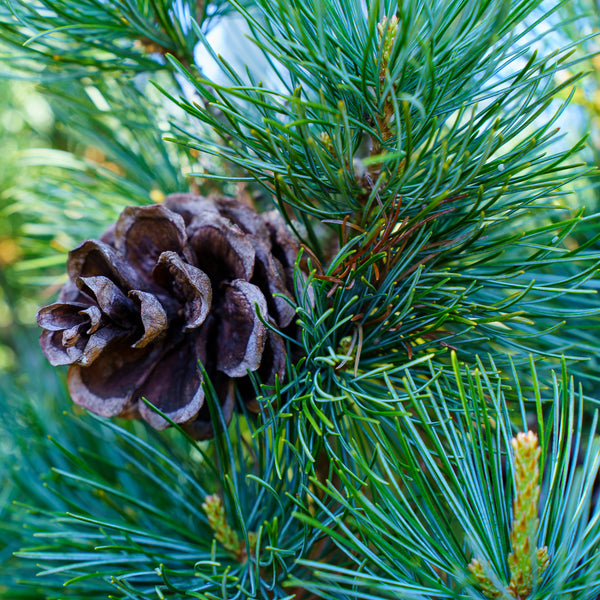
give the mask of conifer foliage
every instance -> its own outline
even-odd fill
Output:
[[[21,366],[18,375],[0,375],[2,420],[0,598],[271,600],[437,599],[596,599],[600,594],[600,516],[596,483],[600,462],[597,428],[598,280],[600,250],[594,206],[582,207],[580,191],[594,170],[580,159],[586,143],[561,135],[592,37],[574,42],[564,3],[520,0],[1,0],[0,27],[6,75],[34,79],[62,127],[54,148],[23,153],[22,168],[42,165],[41,176],[9,194],[14,212],[23,214],[22,257],[13,274],[40,286],[41,348],[57,369],[47,364],[29,330],[15,343]]]

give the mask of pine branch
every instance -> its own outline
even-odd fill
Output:
[[[0,597],[268,599],[272,600],[518,597],[531,600],[569,595],[594,600],[600,591],[598,503],[594,496],[599,465],[594,406],[568,375],[566,362],[597,356],[598,217],[573,210],[563,187],[590,172],[578,159],[584,140],[560,150],[557,129],[580,75],[559,76],[580,67],[573,42],[549,51],[544,25],[551,16],[539,0],[408,0],[404,3],[321,0],[221,4],[48,0],[3,3],[0,31],[7,44],[29,43],[12,62],[38,76],[67,132],[68,152],[27,153],[23,163],[51,168],[38,183],[13,191],[17,208],[28,212],[29,261],[18,266],[40,285],[55,281],[53,273],[38,273],[63,259],[48,253],[49,241],[62,253],[83,235],[97,236],[126,204],[146,203],[187,185],[181,173],[201,155],[197,175],[210,191],[231,190],[235,182],[257,181],[268,204],[272,198],[305,245],[295,269],[297,334],[287,332],[287,377],[268,385],[251,375],[262,414],[250,416],[241,400],[230,428],[205,372],[206,404],[216,439],[198,444],[175,429],[158,435],[131,421],[119,424],[81,414],[61,415],[68,402],[62,380],[37,363],[30,341],[18,357],[23,368],[31,362],[29,381],[0,380],[8,398],[1,440],[10,462],[0,470],[6,496],[0,496],[3,572],[10,574]],[[252,40],[273,72],[237,69],[212,51],[228,83],[210,81],[194,63],[196,41],[204,43],[211,16],[231,8],[247,22]],[[513,436],[535,429],[542,452],[531,452],[527,485]],[[592,393],[598,376],[577,365]],[[145,83],[145,73],[151,73],[161,96]],[[163,144],[163,132],[181,145]],[[100,165],[84,158],[90,148]],[[560,376],[549,370],[562,360]]]
[[[19,54],[12,57],[13,65],[38,70],[39,66],[22,50],[23,43],[40,60],[49,64],[48,78],[63,78],[67,76],[100,76],[109,72],[119,71],[130,74],[140,71],[156,71],[164,61],[164,55],[170,53],[186,64],[194,65],[194,49],[198,38],[188,22],[193,18],[207,30],[211,23],[229,10],[227,3],[218,0],[211,3],[185,0],[175,7],[170,0],[155,0],[135,3],[118,0],[98,3],[94,0],[70,1],[41,0],[34,2],[19,0],[7,0],[0,14],[2,25],[0,34],[4,43],[18,50]]]
[[[509,579],[511,532],[517,525],[518,509],[511,510],[511,498],[519,502],[519,464],[507,459],[513,431],[527,428],[527,404],[522,400],[513,412],[505,397],[503,383],[496,375],[480,370],[469,371],[454,364],[456,385],[464,410],[456,409],[436,382],[424,389],[409,384],[410,401],[399,401],[397,416],[373,425],[375,457],[371,462],[358,447],[352,454],[354,463],[334,464],[343,486],[335,487],[327,483],[314,484],[340,507],[329,511],[328,520],[319,522],[306,511],[298,517],[329,536],[346,552],[347,561],[343,564],[302,561],[313,570],[314,579],[303,580],[301,584],[325,597],[380,598],[404,597],[427,598],[472,598],[481,590],[485,597],[505,597],[489,590],[502,590]],[[536,428],[540,435],[543,476],[540,506],[534,501],[526,510],[541,517],[535,532],[539,546],[548,545],[549,566],[534,579],[532,591],[506,597],[532,598],[559,597],[577,591],[581,598],[596,598],[600,581],[597,562],[591,559],[600,541],[600,532],[596,526],[595,482],[600,464],[594,449],[596,420],[584,425],[582,396],[563,368],[562,376],[555,377],[543,403]],[[482,587],[480,577],[474,580],[468,567],[472,555],[477,556],[488,583]],[[426,414],[420,408],[420,395],[429,395],[434,403]],[[312,501],[325,510],[321,498],[311,491]],[[585,459],[578,467],[578,453],[586,447]],[[537,386],[533,391],[537,397],[543,394]],[[535,545],[528,548],[535,557]]]
[[[9,434],[13,444],[11,465],[20,465],[12,477],[20,486],[16,498],[28,504],[14,506],[2,526],[8,538],[24,548],[1,569],[11,575],[5,597],[13,597],[13,590],[31,598],[43,588],[45,594],[71,594],[77,597],[106,598],[109,593],[121,598],[183,597],[222,598],[224,585],[229,598],[283,598],[290,595],[282,589],[297,556],[311,549],[312,531],[293,519],[297,493],[307,478],[292,449],[280,449],[276,455],[271,443],[274,433],[269,427],[257,433],[248,414],[240,416],[231,430],[222,433],[216,446],[192,444],[177,432],[162,438],[129,423],[123,427],[96,417],[60,414],[61,405],[68,401],[61,390],[54,398],[62,397],[60,405],[23,402],[23,398],[36,396],[16,389],[11,404],[14,416],[24,424]],[[221,510],[234,537],[244,546],[244,559],[214,539],[215,524],[203,508],[215,492],[223,499]],[[49,368],[33,364],[32,374],[37,378]],[[38,572],[37,586],[28,584]],[[220,411],[216,402],[210,410]],[[27,387],[36,389],[34,380]],[[51,466],[52,474],[43,475]]]
[[[373,23],[383,24],[388,7],[372,6],[368,21],[358,17],[359,7],[347,2],[301,8],[288,3],[259,3],[264,21],[239,8],[255,34],[256,44],[270,61],[278,60],[277,81],[265,81],[257,74],[234,73],[221,58],[223,73],[230,79],[230,86],[218,85],[180,69],[207,101],[224,112],[224,120],[181,98],[180,105],[220,133],[227,146],[189,135],[190,143],[205,152],[223,154],[275,190],[279,199],[302,211],[323,217],[361,211],[363,220],[372,217],[378,203],[390,204],[401,190],[408,215],[416,215],[424,201],[433,208],[441,201],[465,193],[472,197],[482,185],[483,206],[503,188],[519,195],[522,172],[529,171],[528,184],[533,182],[530,160],[541,160],[540,150],[551,136],[551,121],[534,132],[526,130],[562,86],[552,86],[552,73],[565,66],[569,53],[538,58],[534,53],[520,72],[509,71],[508,66],[528,52],[525,40],[532,30],[533,24],[515,39],[503,38],[510,29],[513,16],[533,10],[535,2],[514,4],[506,21],[490,2],[479,6],[468,25],[461,23],[463,7],[440,2],[427,17],[415,1],[403,7],[401,25],[387,60],[393,60],[394,68],[384,83],[380,82],[382,47]],[[383,140],[378,122],[385,103],[394,106],[394,133]],[[381,144],[382,150],[371,156],[367,147]],[[430,45],[437,48],[433,56],[423,50]],[[486,101],[486,108],[477,108],[476,103]],[[444,15],[439,24],[432,15]],[[482,40],[476,47],[471,39]]]
[[[596,216],[575,216],[557,189],[587,172],[587,167],[572,165],[572,157],[582,150],[583,140],[567,150],[553,152],[557,138],[556,124],[569,100],[549,113],[553,98],[576,83],[578,75],[556,83],[555,73],[576,66],[571,45],[545,56],[529,49],[542,19],[535,14],[536,2],[518,2],[506,13],[493,3],[459,8],[441,1],[426,15],[419,1],[406,4],[391,32],[386,29],[393,7],[373,5],[363,18],[354,2],[298,5],[284,2],[273,4],[259,2],[262,18],[238,7],[253,32],[255,44],[278,69],[265,81],[251,71],[237,73],[221,58],[221,67],[230,84],[216,84],[172,62],[194,86],[211,110],[184,98],[169,97],[220,136],[220,140],[187,132],[177,139],[209,155],[225,157],[273,193],[282,212],[288,207],[305,226],[304,244],[315,268],[315,294],[326,297],[302,322],[308,332],[311,320],[324,324],[316,337],[306,336],[306,354],[338,364],[362,361],[365,372],[391,362],[398,366],[430,351],[447,364],[442,354],[449,347],[461,352],[461,359],[474,361],[474,356],[508,348],[518,362],[532,352],[557,358],[566,352],[572,360],[586,360],[595,352],[578,352],[564,323],[569,318],[595,317],[597,307],[584,299],[597,291],[585,285],[597,268],[596,238],[572,248],[573,229]],[[315,235],[314,217],[329,226],[341,249],[335,255],[323,253],[323,236]],[[509,36],[517,15],[526,22],[522,32]],[[343,347],[348,342],[357,351],[350,362]],[[325,379],[336,383],[337,372]]]

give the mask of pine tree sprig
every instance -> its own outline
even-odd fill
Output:
[[[193,18],[207,30],[213,21],[229,11],[225,2],[198,2],[194,0],[183,0],[176,8],[171,1],[162,0],[140,3],[125,2],[120,0],[99,3],[92,0],[74,1],[37,0],[33,3],[20,0],[10,0],[0,11],[0,37],[5,45],[18,49],[19,53],[12,65],[35,70],[39,69],[39,61],[47,62],[49,67],[46,77],[60,79],[66,76],[97,75],[109,72],[133,73],[143,71],[155,71],[165,64],[164,55],[170,53],[189,65],[194,65],[194,48],[198,40],[188,20]],[[23,52],[23,44],[30,52]]]
[[[11,465],[19,464],[18,489],[12,497],[26,501],[11,507],[1,528],[18,553],[0,568],[11,570],[9,596],[20,589],[31,600],[41,593],[63,597],[106,598],[111,592],[116,597],[155,600],[157,593],[219,599],[225,592],[229,598],[289,598],[283,586],[298,556],[312,548],[314,537],[309,528],[292,518],[302,484],[306,479],[303,468],[298,468],[299,457],[289,447],[271,446],[275,433],[269,425],[256,432],[251,416],[242,414],[224,435],[220,449],[191,443],[176,432],[165,438],[130,423],[119,424],[82,414],[57,416],[54,411],[61,406],[49,401],[41,411],[22,399],[37,396],[16,388],[9,397],[19,427],[11,427]],[[235,535],[239,544],[233,554],[215,538],[215,529],[202,504],[216,494],[229,524],[244,523]],[[68,402],[61,384],[47,389],[63,402]],[[331,554],[331,547],[321,547],[311,555]],[[36,585],[27,592],[27,581],[33,581],[39,572]],[[39,365],[39,372],[48,373],[48,367]],[[217,401],[211,400],[214,409],[218,414]],[[53,440],[44,441],[49,433]]]
[[[508,564],[511,575],[509,583],[504,592],[498,589],[486,574],[484,567],[478,559],[473,558],[468,567],[486,596],[490,598],[502,597],[506,593],[514,598],[525,600],[530,596],[534,583],[546,571],[550,560],[547,547],[535,548],[536,533],[539,522],[537,515],[540,493],[540,485],[539,460],[541,452],[536,434],[530,431],[526,433],[520,432],[511,441],[513,457],[515,464],[515,497],[513,503],[513,524],[511,534],[511,552],[508,556]]]
[[[171,429],[157,433],[139,423],[95,418],[69,403],[63,375],[42,364],[35,340],[14,341],[19,377],[0,377],[0,447],[6,462],[0,465],[0,597],[13,600],[198,598],[204,600],[385,600],[597,598],[600,591],[599,451],[597,401],[599,215],[579,208],[579,178],[596,174],[581,158],[587,140],[561,134],[587,57],[575,42],[561,37],[563,2],[551,7],[538,0],[309,0],[199,1],[4,0],[0,5],[0,38],[19,55],[5,53],[6,65],[38,81],[57,122],[53,150],[22,153],[21,166],[34,169],[30,182],[8,188],[9,211],[22,212],[22,261],[11,265],[10,276],[55,291],[62,256],[84,237],[99,237],[124,206],[158,202],[173,190],[233,196],[262,210],[275,205],[301,244],[287,301],[296,316],[281,335],[286,345],[285,376],[261,382],[262,368],[248,375],[259,413],[251,413],[240,385],[231,422],[208,375],[221,316],[217,314],[202,375],[205,413],[214,428],[214,439],[197,443],[167,419]],[[208,28],[228,15],[244,22],[249,44],[230,38],[225,49],[210,46]],[[213,77],[199,60],[202,45],[221,72]],[[264,276],[257,261],[252,281]],[[266,332],[276,326],[261,316]],[[231,50],[242,51],[242,67]]]
[[[512,178],[509,163],[517,172],[530,166],[531,156],[514,162],[505,140],[514,139],[543,112],[554,92],[549,80],[554,69],[546,65],[550,57],[534,59],[515,77],[513,89],[505,67],[526,50],[497,49],[503,63],[496,76],[491,73],[469,79],[469,86],[486,88],[481,99],[497,98],[483,111],[468,117],[459,99],[467,94],[463,89],[445,109],[443,101],[427,109],[411,107],[411,89],[427,89],[441,80],[428,81],[431,72],[424,67],[420,73],[415,54],[428,44],[415,38],[414,49],[394,58],[395,70],[385,92],[380,89],[375,35],[368,31],[358,31],[359,24],[336,23],[349,8],[332,3],[327,12],[295,12],[288,6],[260,7],[269,20],[264,23],[240,9],[260,40],[259,45],[272,59],[276,55],[288,71],[278,82],[245,81],[222,61],[223,70],[231,79],[231,87],[195,77],[181,69],[181,75],[191,78],[201,96],[225,113],[226,122],[182,99],[180,105],[221,134],[229,143],[217,151],[262,180],[273,172],[282,198],[295,208],[318,215],[348,215],[348,207],[363,208],[362,198],[370,205],[378,195],[384,203],[395,196],[400,186],[416,205],[424,199],[456,196],[465,187],[475,189],[482,183],[489,194],[491,181],[498,176],[505,182]],[[364,170],[360,165],[369,156],[360,148],[369,137],[377,144],[381,133],[368,125],[381,119],[380,106],[386,93],[399,112],[396,119],[397,132],[390,139],[396,145],[382,154],[397,153],[394,165],[386,165],[384,182],[373,170],[373,163]],[[429,24],[423,14],[416,18],[408,5],[403,9],[401,31],[395,46],[411,45],[406,38],[412,19],[422,20],[425,33]],[[296,38],[309,35],[333,25],[340,35],[298,46]],[[549,123],[535,134],[526,135],[524,147],[533,153],[544,140],[543,131],[550,131]],[[528,83],[540,90],[540,97],[530,94],[524,104],[517,99]],[[209,153],[217,152],[214,143],[199,139],[191,144]],[[470,157],[469,166],[464,168],[450,158],[455,152]],[[423,34],[436,40],[446,34],[442,27]],[[425,160],[434,168],[424,179],[419,162]],[[443,44],[462,48],[463,39],[448,37]],[[313,204],[316,197],[327,198],[328,203],[321,208]],[[330,141],[327,148],[316,142],[325,134]],[[484,29],[489,23],[484,19],[471,27]],[[376,101],[367,94],[371,88],[381,95]],[[395,85],[404,89],[397,99],[392,92]],[[285,23],[295,23],[293,39]],[[505,156],[493,158],[500,148],[506,148]],[[339,73],[343,73],[343,85],[338,85]],[[489,30],[482,38],[491,43]],[[515,190],[518,181],[515,177],[510,186]],[[436,11],[444,13],[443,1]],[[452,18],[444,26],[451,27]]]
[[[599,463],[591,458],[578,467],[576,450],[564,436],[571,418],[578,414],[578,444],[595,438],[595,420],[583,431],[583,400],[571,381],[555,379],[545,404],[554,414],[543,426],[549,440],[547,464],[555,471],[545,471],[540,490],[535,473],[525,473],[533,500],[538,492],[541,500],[538,525],[537,505],[528,502],[523,514],[535,513],[532,523],[526,518],[547,554],[530,545],[528,555],[531,561],[539,561],[539,572],[525,577],[524,585],[532,586],[528,596],[515,584],[515,595],[504,591],[510,576],[509,554],[524,543],[522,537],[512,539],[511,497],[520,477],[519,468],[509,458],[515,423],[504,395],[505,385],[493,372],[463,370],[455,362],[456,388],[465,409],[453,409],[439,378],[423,390],[413,385],[407,389],[412,400],[399,400],[398,416],[382,419],[371,430],[375,459],[367,461],[354,436],[344,467],[337,461],[332,462],[340,483],[314,482],[323,495],[310,492],[314,502],[323,510],[328,500],[328,519],[318,523],[305,509],[297,516],[328,535],[346,552],[346,564],[304,562],[315,578],[300,582],[314,591],[336,597],[361,589],[356,598],[425,597],[429,598],[472,597],[484,590],[488,597],[548,598],[578,590],[581,598],[595,599],[599,578],[597,561],[589,560],[600,540],[592,494]],[[420,408],[419,391],[430,394],[433,404],[425,412]],[[477,559],[469,569],[469,550],[464,546],[465,538]],[[377,553],[369,551],[365,540],[379,548]],[[353,514],[353,521],[345,521],[344,514]],[[473,574],[482,576],[473,584]],[[520,516],[515,514],[515,527]]]

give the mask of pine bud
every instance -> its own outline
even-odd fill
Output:
[[[530,596],[535,579],[545,571],[549,564],[549,557],[546,546],[533,551],[539,521],[537,515],[540,494],[539,477],[539,459],[541,450],[538,446],[538,438],[532,431],[527,433],[519,433],[511,442],[515,468],[514,474],[515,494],[513,505],[513,525],[511,535],[511,543],[512,551],[507,558],[512,578],[505,590],[501,591],[494,585],[484,570],[479,560],[473,559],[468,567],[481,591],[489,598],[497,598],[506,594],[520,600],[526,600]]]
[[[240,540],[238,535],[227,522],[225,511],[221,498],[216,494],[206,496],[205,502],[201,505],[208,518],[209,524],[215,535],[215,539],[229,552],[237,559],[241,562],[246,562],[246,550],[245,545]]]
[[[536,549],[535,560],[532,560],[532,542],[535,538],[539,521],[537,515],[540,492],[539,479],[539,459],[541,450],[538,446],[538,437],[530,431],[526,434],[521,432],[511,441],[515,466],[515,485],[516,491],[513,507],[513,527],[511,535],[512,552],[508,558],[509,567],[512,573],[509,589],[515,597],[523,599],[529,597],[532,590],[534,578],[534,568],[540,575],[548,565],[549,559],[546,548]]]
[[[377,26],[377,28],[381,41],[381,60],[380,75],[383,80],[388,66],[391,53],[396,36],[398,32],[398,19],[396,15],[391,16],[393,17],[384,17]]]
[[[481,590],[490,599],[501,597],[502,593],[496,588],[486,573],[482,564],[474,557],[468,567],[469,571],[471,572]]]

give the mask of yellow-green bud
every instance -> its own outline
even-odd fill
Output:
[[[496,598],[506,594],[520,600],[525,600],[530,597],[534,581],[545,571],[549,564],[549,556],[546,546],[534,550],[538,525],[538,506],[540,494],[539,474],[539,461],[541,450],[538,446],[538,438],[532,431],[527,433],[520,433],[511,440],[514,462],[515,497],[513,503],[513,524],[510,538],[512,550],[508,557],[508,564],[511,574],[510,582],[503,591],[498,590],[485,573],[481,564],[477,559],[473,559],[468,567],[483,593],[489,598]]]
[[[240,540],[238,535],[227,522],[225,511],[221,498],[216,494],[206,496],[205,501],[202,506],[207,516],[210,527],[214,532],[214,536],[217,541],[240,562],[246,562],[247,558],[247,554],[245,544]]]
[[[383,78],[387,69],[391,52],[398,30],[398,19],[396,15],[391,16],[393,17],[384,17],[381,22],[377,26],[377,28],[381,42],[381,61],[380,76]]]
[[[497,598],[502,596],[502,592],[496,588],[486,573],[480,561],[474,558],[468,566],[469,570],[476,580],[477,583],[483,593],[490,599]]]

